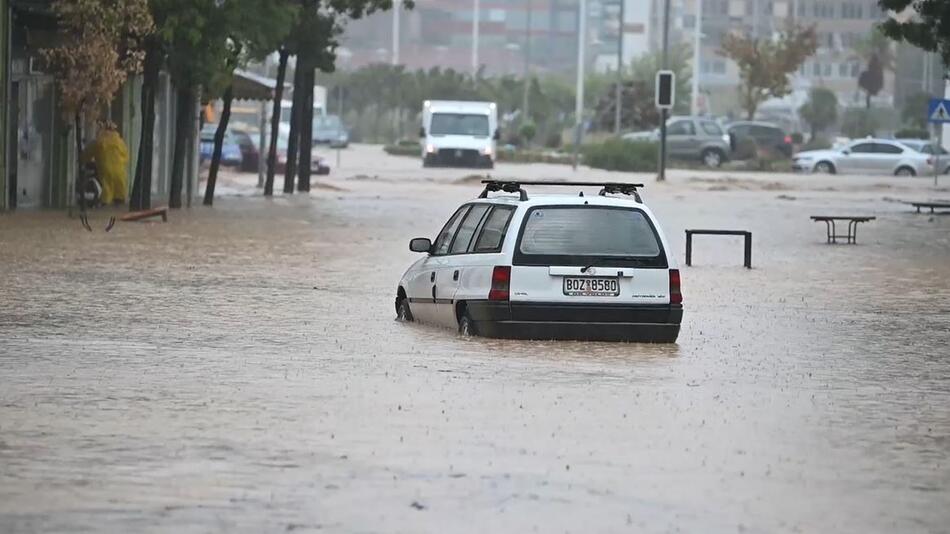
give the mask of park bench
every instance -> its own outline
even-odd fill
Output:
[[[910,202],[911,205],[917,209],[917,213],[921,213],[921,208],[930,208],[930,213],[934,213],[936,209],[950,209],[950,202]]]
[[[731,230],[689,229],[685,231],[686,233],[686,266],[692,266],[692,239],[693,235],[719,235],[740,236],[744,236],[744,267],[751,269],[752,267],[751,263],[752,251],[751,243],[752,235],[750,231]]]
[[[856,229],[858,224],[873,221],[877,217],[853,216],[811,216],[812,220],[818,222],[825,222],[827,231],[827,243],[832,244],[837,242],[837,238],[846,237],[848,244],[856,244]],[[848,227],[847,234],[837,234],[835,221],[848,221]]]
[[[120,220],[125,222],[138,221],[149,218],[161,216],[163,222],[167,222],[167,216],[168,208],[164,206],[156,208],[132,212],[126,214],[120,217]]]

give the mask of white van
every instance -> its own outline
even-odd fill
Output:
[[[424,104],[420,136],[423,140],[422,147],[423,166],[466,166],[492,168],[496,157],[496,142],[500,136],[498,128],[497,105],[493,102],[451,101],[428,100]]]
[[[409,250],[426,254],[409,268],[397,285],[396,312],[400,320],[421,322],[457,329],[463,335],[528,339],[573,339],[675,343],[679,333],[683,310],[679,270],[659,223],[637,193],[638,184],[565,182],[555,183],[487,181],[482,195],[458,208],[433,241],[427,238],[412,239]],[[600,188],[600,194],[528,195],[524,185]]]

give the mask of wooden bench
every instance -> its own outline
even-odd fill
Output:
[[[692,266],[692,239],[693,235],[719,235],[744,236],[744,267],[751,269],[752,267],[751,263],[752,251],[751,242],[752,236],[751,232],[747,231],[731,230],[688,229],[686,231],[686,266]]]
[[[917,209],[917,213],[921,213],[921,208],[930,208],[930,213],[934,213],[936,209],[950,209],[950,202],[910,202],[911,205]]]
[[[825,222],[827,231],[827,243],[832,244],[837,242],[837,238],[846,237],[848,244],[856,244],[856,230],[858,223],[863,223],[873,221],[877,217],[853,216],[811,216],[812,220],[818,222]],[[847,234],[837,234],[836,230],[835,221],[848,221],[848,227]]]
[[[167,218],[168,207],[161,207],[145,210],[131,212],[121,216],[120,220],[125,222],[138,221],[149,218],[161,216],[163,222],[167,222]]]

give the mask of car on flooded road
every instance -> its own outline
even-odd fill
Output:
[[[797,153],[793,159],[793,169],[797,171],[830,174],[888,174],[903,177],[921,176],[933,172],[933,157],[917,151],[897,141],[871,138],[854,141],[843,147],[835,149],[805,151]]]
[[[486,180],[483,194],[458,208],[434,239],[412,238],[409,250],[426,255],[411,266],[399,281],[395,303],[397,318],[453,328],[463,335],[539,340],[562,339],[674,343],[678,337],[683,311],[679,271],[658,221],[639,196],[637,184],[569,182],[514,182]],[[530,195],[523,187],[528,185],[575,187],[571,195]],[[575,188],[599,186],[600,194],[585,196]]]

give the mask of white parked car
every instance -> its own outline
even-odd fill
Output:
[[[862,174],[888,174],[900,176],[914,176],[932,174],[933,166],[932,157],[912,149],[897,141],[878,139],[861,139],[836,149],[806,151],[797,153],[793,159],[793,169],[800,171],[834,174],[839,173]]]
[[[482,195],[458,208],[433,241],[427,238],[412,239],[409,249],[426,255],[413,264],[399,281],[395,305],[399,320],[416,321],[457,329],[463,335],[531,339],[568,339],[660,342],[673,343],[678,337],[683,310],[679,271],[667,241],[653,213],[641,201],[636,184],[515,182],[487,181]],[[600,187],[600,194],[528,195],[525,186]]]
[[[950,153],[946,149],[926,140],[908,139],[897,139],[900,143],[913,149],[918,152],[925,154],[934,158],[934,165],[937,165],[937,156],[939,156],[939,164],[943,169],[942,174],[950,174]]]

